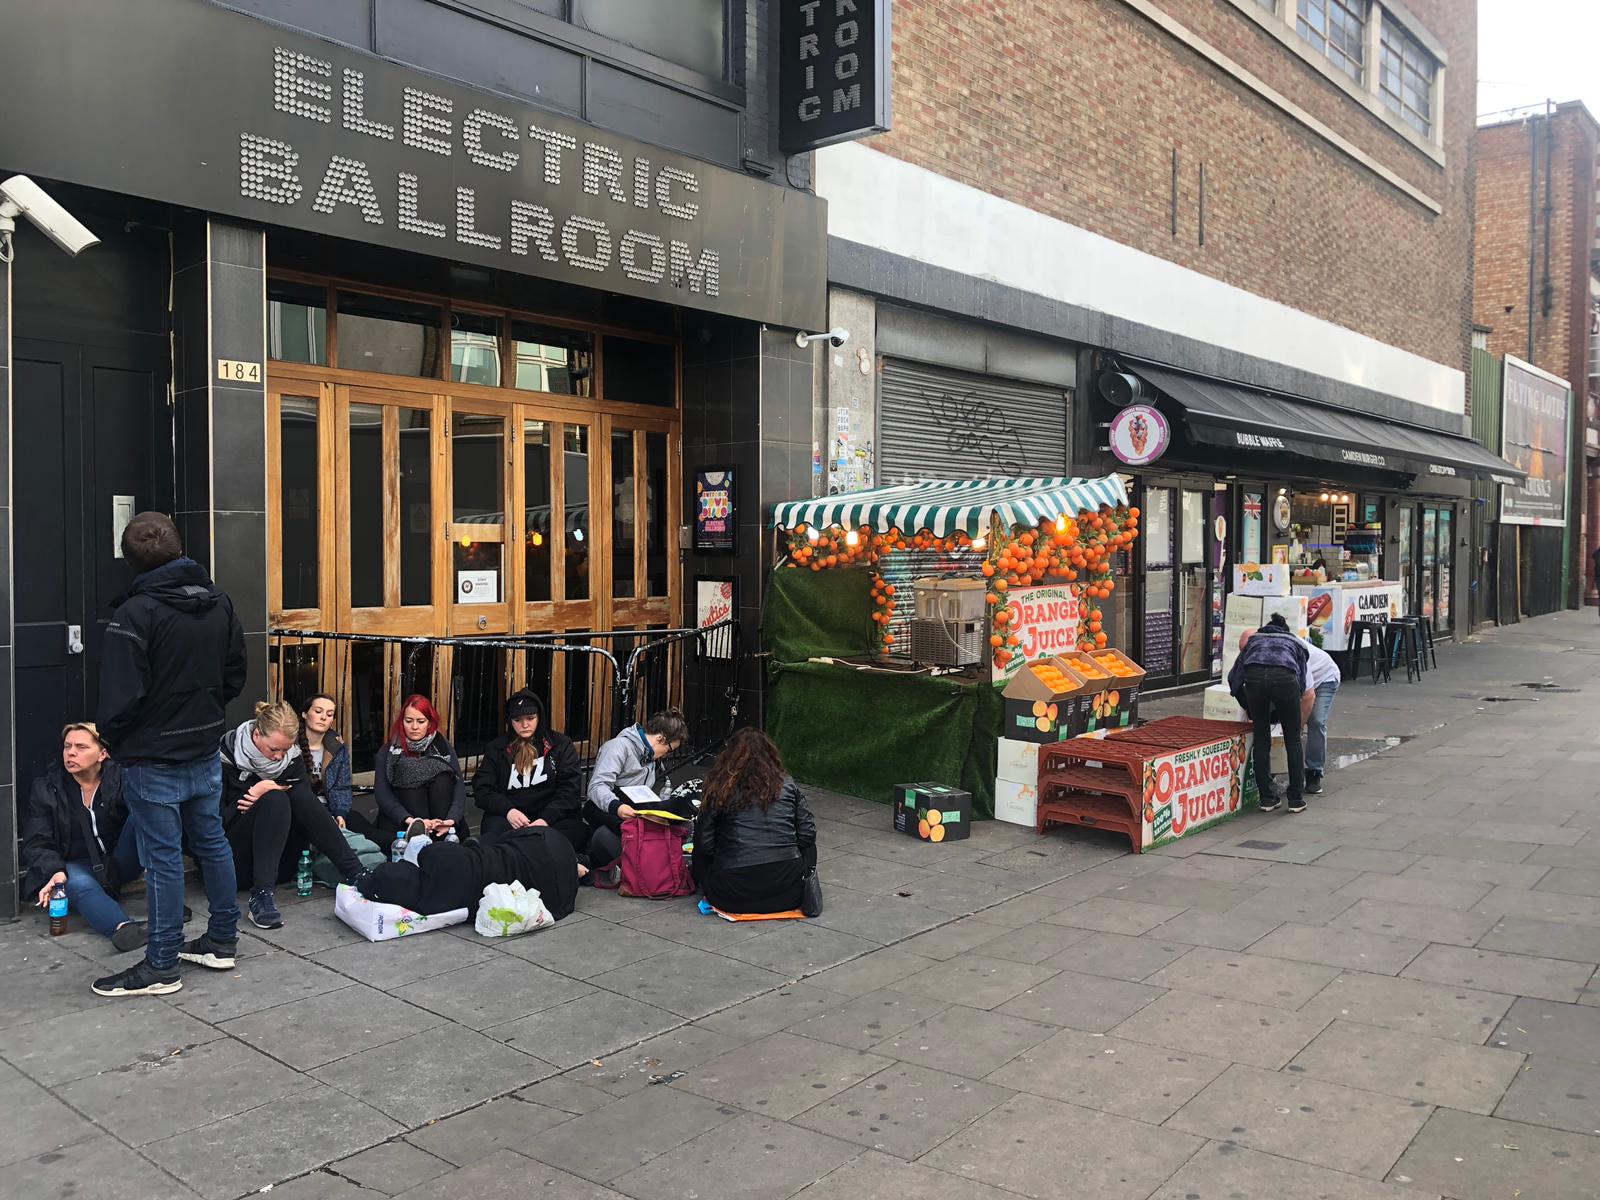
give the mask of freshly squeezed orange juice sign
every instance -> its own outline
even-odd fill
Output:
[[[1081,604],[1073,590],[1065,585],[1013,589],[1009,593],[1008,604],[1011,614],[1011,631],[1021,639],[1005,670],[995,669],[994,680],[1009,679],[1026,662],[1076,649],[1079,637],[1079,625],[1082,619]]]
[[[1212,743],[1153,758],[1146,765],[1144,775],[1144,845],[1150,845],[1182,836],[1238,810],[1242,794],[1243,737],[1228,737]]]

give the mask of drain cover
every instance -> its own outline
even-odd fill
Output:
[[[1250,839],[1242,841],[1236,844],[1241,848],[1265,851],[1276,851],[1285,848],[1288,843],[1282,842]]]

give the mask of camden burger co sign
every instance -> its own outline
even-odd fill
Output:
[[[0,108],[30,117],[0,125],[0,157],[10,168],[203,209],[790,326],[817,328],[825,324],[825,206],[814,197],[640,143],[508,98],[470,88],[198,0],[20,0],[7,6],[6,37],[0,40]]]

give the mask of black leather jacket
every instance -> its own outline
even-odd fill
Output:
[[[114,894],[121,881],[116,879],[110,855],[124,831],[128,815],[122,796],[122,771],[115,762],[108,760],[103,766],[100,786],[94,798],[94,823],[107,852],[103,855],[93,835],[77,782],[69,777],[60,762],[52,763],[34,780],[20,819],[25,894],[35,895],[54,874],[65,869],[64,857],[71,840],[71,822],[81,822],[92,871],[105,889]]]
[[[713,864],[718,871],[791,860],[801,857],[802,850],[816,844],[816,829],[814,819],[801,792],[791,777],[786,777],[779,797],[764,811],[756,804],[715,813],[703,808],[696,822],[694,855],[696,859]]]

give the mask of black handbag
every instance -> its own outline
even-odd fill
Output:
[[[816,869],[812,868],[802,878],[802,893],[801,910],[805,917],[814,918],[822,915],[824,908],[820,878]]]

